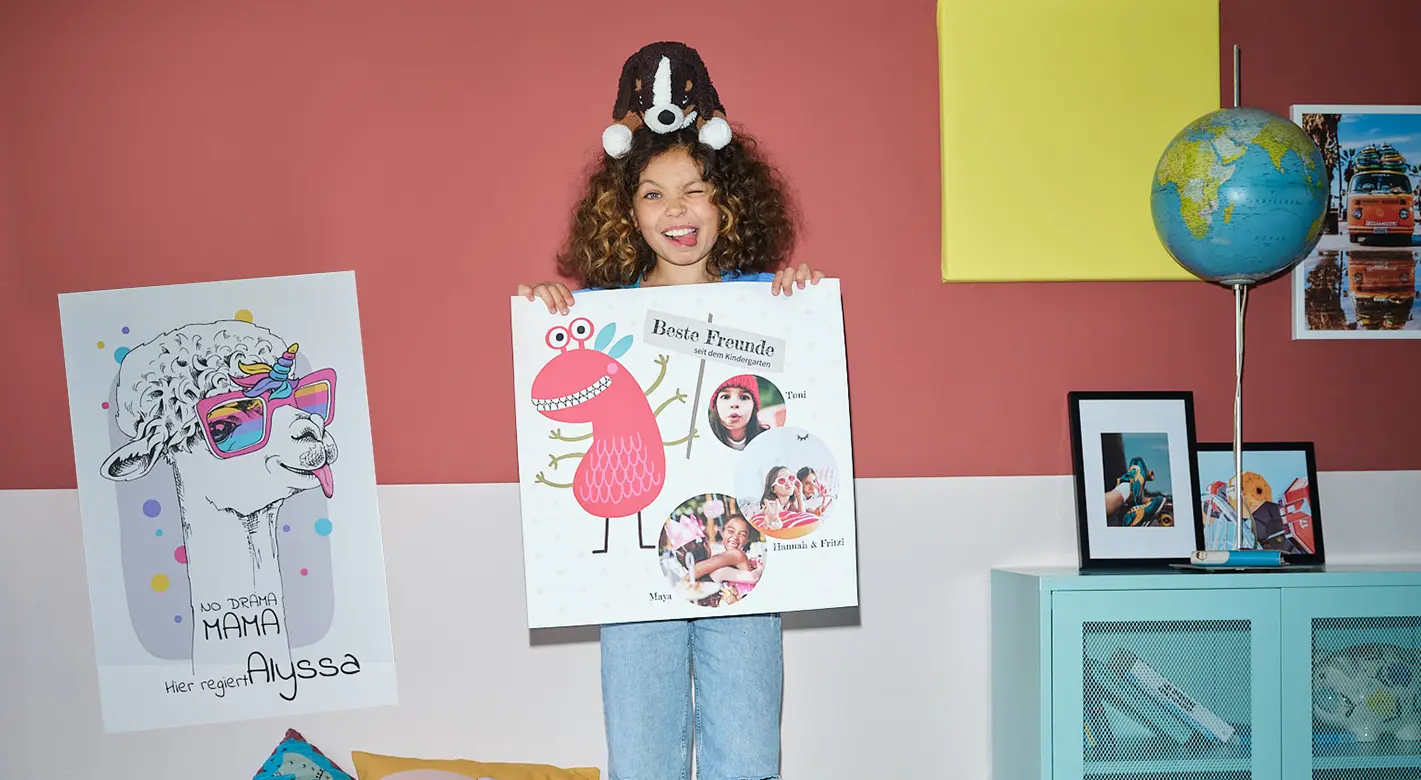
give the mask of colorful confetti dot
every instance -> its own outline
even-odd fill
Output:
[[[159,537],[163,536],[164,532],[161,528],[155,530],[155,536]]]
[[[114,352],[114,358],[116,363],[122,363],[123,360],[130,351],[130,349],[126,347],[117,347]]]
[[[163,592],[167,590],[170,584],[169,578],[163,574],[156,574],[151,581],[151,587],[158,592]]]
[[[180,615],[175,615],[174,618],[174,622],[177,623],[181,623],[182,621],[182,616]]]
[[[97,341],[97,348],[102,350],[105,346],[105,342],[101,341]]]
[[[326,518],[320,518],[315,522],[314,529],[317,534],[323,536],[328,536],[332,531],[332,524],[330,520]]]
[[[174,557],[177,562],[185,565],[188,563],[185,545],[176,547],[174,553]]]
[[[124,334],[129,334],[130,332],[130,328],[126,326],[125,326],[120,330]]]
[[[309,572],[307,568],[302,568],[300,571],[301,576],[307,576]]]
[[[253,315],[248,309],[240,309],[233,315],[234,319],[251,323],[253,320]]]
[[[290,532],[291,528],[289,524],[285,524],[287,525],[283,525],[283,532]]]
[[[150,518],[158,516],[161,512],[161,506],[159,502],[153,499],[149,499],[143,503],[143,513]]]
[[[101,403],[101,409],[107,410],[109,407],[109,403],[105,401]]]

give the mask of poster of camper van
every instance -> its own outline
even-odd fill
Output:
[[[1292,118],[1318,143],[1329,172],[1330,197],[1322,237],[1314,251],[1292,270],[1292,329],[1294,339],[1421,338],[1421,292],[1416,277],[1421,255],[1416,208],[1421,189],[1421,106],[1298,105],[1292,108]]]

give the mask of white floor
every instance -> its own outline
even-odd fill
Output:
[[[380,493],[400,691],[398,707],[120,735],[101,734],[76,492],[0,490],[0,778],[104,778],[108,780],[184,780],[195,777],[249,778],[289,726],[299,730],[350,771],[350,750],[433,757],[605,766],[595,630],[528,631],[523,624],[522,574],[516,485],[383,486]],[[1062,477],[861,480],[859,484],[861,608],[787,616],[783,773],[790,780],[941,776],[973,780],[989,778],[987,570],[998,565],[1075,565],[1075,527],[1071,479]],[[1421,472],[1340,472],[1319,475],[1328,559],[1341,563],[1421,560],[1421,523],[1413,496],[1421,495]],[[486,567],[465,565],[469,549],[507,551],[507,558]]]

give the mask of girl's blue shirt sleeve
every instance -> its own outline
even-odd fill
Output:
[[[755,274],[747,274],[736,271],[730,271],[722,275],[721,281],[726,282],[769,282],[774,280],[774,273],[766,272]],[[599,287],[592,287],[571,291],[575,295],[582,292],[601,291],[609,288]],[[629,287],[634,288],[639,287],[639,281]]]

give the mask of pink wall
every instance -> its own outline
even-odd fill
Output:
[[[549,275],[579,172],[599,147],[622,58],[650,39],[681,38],[702,50],[732,117],[760,136],[795,183],[809,221],[800,257],[844,279],[858,476],[1059,474],[1071,471],[1064,394],[1071,389],[1194,389],[1200,438],[1229,439],[1232,408],[1232,295],[1203,283],[944,285],[940,280],[935,16],[933,1],[724,3],[709,8],[649,3],[464,3],[35,2],[0,5],[0,329],[6,337],[6,436],[0,489],[75,486],[56,297],[59,292],[352,269],[359,283],[377,466],[381,483],[515,481],[507,299],[517,283]],[[1313,439],[1323,469],[1421,469],[1418,343],[1291,343],[1287,283],[1262,286],[1250,297],[1245,425],[1249,439]],[[1298,28],[1264,27],[1226,1],[1224,35],[1248,36],[1253,72],[1245,100],[1285,113],[1288,103],[1384,99],[1346,76],[1347,57],[1321,57],[1304,44],[1334,39],[1337,6],[1311,1],[1291,4]],[[457,414],[411,416],[397,367],[439,371],[460,393]],[[1417,21],[1372,27],[1371,51],[1411,51],[1402,34]],[[1421,101],[1409,62],[1400,62],[1393,100]]]

